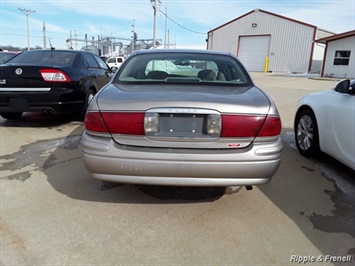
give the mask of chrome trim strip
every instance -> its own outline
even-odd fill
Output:
[[[46,92],[51,90],[51,88],[0,88],[0,92]]]
[[[175,113],[194,114],[220,114],[216,110],[199,108],[188,108],[180,107],[182,108],[176,107],[166,107],[164,108],[153,108],[146,111],[146,113]]]
[[[201,138],[185,138],[173,137],[151,136],[137,136],[117,134],[112,134],[112,138],[118,143],[122,145],[133,146],[143,148],[162,148],[167,149],[172,148],[199,149],[238,149],[245,148],[250,145],[254,138],[215,138],[211,137]]]

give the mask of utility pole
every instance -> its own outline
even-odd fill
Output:
[[[153,49],[157,48],[156,47],[156,0],[151,0],[151,2],[154,2],[152,8],[153,6],[154,14],[154,18],[153,33]]]
[[[43,22],[43,48],[46,49],[47,48],[46,45],[46,29],[45,22]]]
[[[164,49],[167,49],[167,7],[165,7],[165,27],[164,42]]]
[[[75,44],[75,50],[77,50],[77,44],[78,44],[76,40],[77,38],[76,30],[74,30]]]
[[[35,10],[23,9],[19,8],[17,8],[21,11],[26,15],[27,27],[27,36],[28,50],[30,50],[30,44],[29,29],[29,18],[28,20],[29,15],[36,12]]]
[[[137,37],[137,35],[135,31],[135,19],[133,19],[132,29],[131,32],[133,33],[132,38],[132,54],[135,50]]]
[[[113,38],[112,25],[111,28],[111,57],[115,56],[114,55],[114,45],[113,41],[114,39]]]

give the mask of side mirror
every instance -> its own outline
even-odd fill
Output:
[[[114,73],[117,71],[118,67],[111,67],[111,71]]]
[[[342,93],[349,93],[350,89],[350,80],[341,80],[341,81],[337,83],[334,89],[335,89],[335,91]]]

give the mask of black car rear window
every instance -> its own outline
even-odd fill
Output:
[[[31,51],[25,52],[15,57],[8,61],[8,63],[16,63],[33,64],[50,65],[54,65],[65,66],[72,65],[76,55],[77,54],[72,52],[60,51],[43,50],[39,51]]]

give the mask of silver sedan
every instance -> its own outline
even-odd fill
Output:
[[[145,50],[137,51],[126,59],[110,83],[100,91],[91,102],[85,117],[85,128],[82,138],[82,152],[86,168],[94,178],[107,181],[139,184],[185,186],[248,186],[268,183],[279,168],[282,150],[282,143],[280,138],[281,122],[277,108],[271,98],[254,84],[249,75],[237,58],[225,52],[171,49],[173,50]]]

